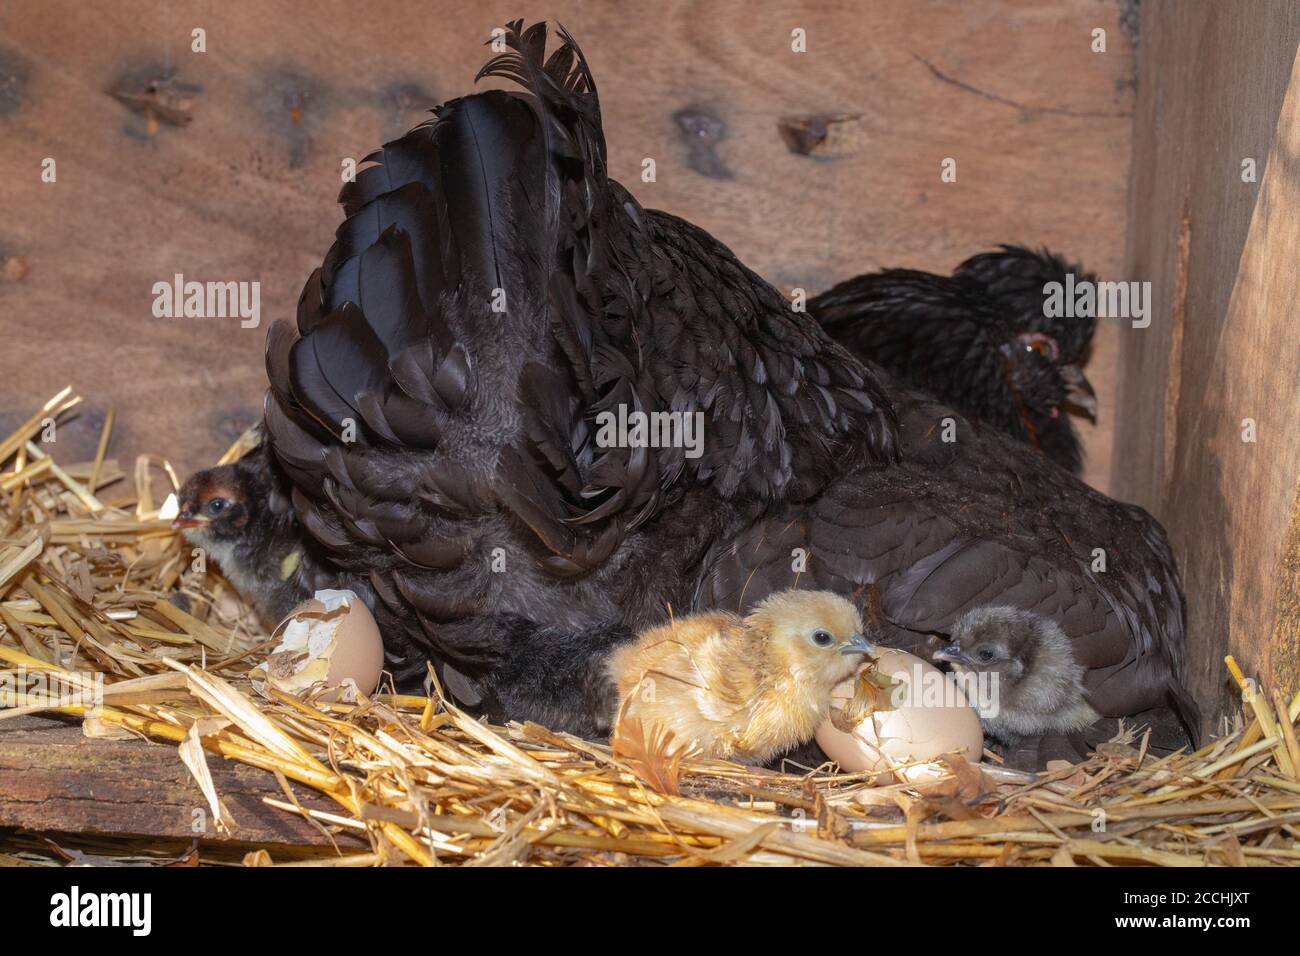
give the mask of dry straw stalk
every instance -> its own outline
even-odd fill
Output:
[[[1145,739],[1132,731],[1077,766],[1026,776],[983,763],[919,785],[838,772],[831,766],[782,773],[701,759],[672,761],[649,746],[636,759],[617,757],[608,746],[558,734],[533,724],[492,726],[460,711],[435,690],[431,698],[381,694],[352,705],[280,697],[268,701],[251,692],[247,673],[265,650],[267,635],[218,576],[196,576],[188,567],[188,551],[158,516],[159,501],[174,489],[175,473],[164,458],[142,457],[129,472],[107,457],[113,415],[106,421],[93,462],[55,462],[36,442],[45,422],[64,420],[80,402],[69,387],[45,404],[0,443],[0,676],[40,673],[64,679],[63,691],[37,700],[0,690],[0,733],[6,718],[35,711],[122,727],[154,743],[177,748],[216,806],[221,798],[201,763],[205,754],[235,759],[281,782],[286,799],[266,797],[267,804],[331,832],[363,832],[371,852],[342,852],[316,862],[331,865],[719,865],[720,864],[922,865],[1300,865],[1300,694],[1288,702],[1277,689],[1256,693],[1231,658],[1227,666],[1243,689],[1243,718],[1236,730],[1196,752],[1157,757],[1148,753]],[[89,708],[68,696],[103,675],[103,706]],[[297,797],[307,790],[333,800],[336,812],[305,808]],[[275,863],[265,852],[250,854],[249,863]],[[153,487],[160,472],[173,488]]]

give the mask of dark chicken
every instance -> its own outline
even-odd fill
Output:
[[[325,579],[314,580],[315,563],[301,560],[312,545],[302,539],[293,513],[271,464],[264,444],[237,462],[197,473],[186,480],[178,495],[179,513],[173,524],[189,541],[203,549],[207,558],[217,563],[241,595],[247,599],[266,623],[274,625],[316,588],[325,586]]]
[[[979,607],[962,616],[952,627],[949,643],[933,653],[933,660],[947,662],[959,675],[996,677],[996,684],[986,689],[991,694],[990,707],[979,709],[984,732],[1015,752],[1015,748],[1025,737],[1069,736],[1093,725],[1099,716],[1088,702],[1084,683],[1085,667],[1075,659],[1071,640],[1054,621],[1032,612],[1004,606]]]
[[[1080,369],[1095,329],[1096,317],[1054,317],[1046,314],[1044,286],[1053,282],[1064,284],[1068,272],[1079,282],[1095,278],[1052,254],[1004,245],[1000,251],[979,254],[963,262],[951,277],[907,269],[891,269],[846,280],[807,303],[829,334],[860,359],[877,363],[908,383],[935,395],[958,410],[1038,448],[1076,475],[1082,465],[1082,450],[1066,409],[1069,405],[1096,419],[1095,393]]]
[[[1162,530],[1147,514],[1094,493],[1027,447],[957,417],[963,441],[942,445],[932,431],[949,409],[900,387],[894,412],[885,374],[854,359],[707,233],[672,215],[645,209],[607,175],[598,101],[588,67],[569,36],[547,59],[545,26],[515,23],[482,74],[516,81],[526,92],[487,92],[446,103],[432,120],[377,152],[341,196],[347,216],[329,253],[302,293],[296,329],[279,322],[268,337],[267,441],[307,542],[305,574],[356,591],[375,609],[399,684],[419,680],[431,659],[444,683],[465,705],[582,733],[607,732],[611,689],[599,665],[613,648],[669,616],[716,608],[742,613],[772,592],[793,586],[837,591],[864,606],[870,589],[892,623],[880,631],[893,640],[949,622],[978,603],[1025,606],[1070,625],[1102,712],[1132,713],[1164,700],[1181,663],[1183,599]],[[698,458],[688,448],[598,444],[602,417],[622,413],[702,415],[704,442]],[[1109,573],[1089,571],[1094,547],[1113,549]]]

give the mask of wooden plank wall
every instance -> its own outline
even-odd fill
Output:
[[[88,397],[86,413],[61,434],[65,460],[90,457],[105,410],[117,407],[115,453],[128,464],[139,450],[165,454],[182,470],[209,464],[261,407],[264,326],[293,312],[302,283],[327,249],[336,223],[340,164],[414,125],[433,102],[470,91],[490,28],[529,8],[517,2],[297,0],[257,4],[200,0],[3,0],[0,4],[0,255],[0,432],[67,383]],[[648,4],[555,0],[544,11],[569,26],[583,45],[600,84],[613,172],[644,202],[697,220],[775,283],[817,290],[863,269],[898,264],[947,271],[968,254],[1001,241],[1051,245],[1109,276],[1120,270],[1133,100],[1134,49],[1119,22],[1130,0],[861,2],[721,0]],[[177,273],[196,280],[260,281],[263,328],[244,330],[233,320],[155,319],[151,287]],[[1105,487],[1110,471],[1115,334],[1104,326],[1089,371],[1103,399],[1102,425],[1087,431],[1090,481]],[[796,155],[782,141],[780,122],[840,117],[817,156]],[[172,99],[151,116],[137,109],[159,91]],[[940,183],[940,162],[958,159],[958,182]],[[807,30],[808,53],[791,52],[791,29]],[[207,30],[207,53],[190,52],[192,28]],[[657,159],[657,183],[639,181],[644,157]],[[1107,30],[1107,53],[1089,51],[1094,28]],[[41,162],[57,161],[57,183],[40,182]]]
[[[1121,331],[1118,430],[1113,492],[1151,508],[1168,526],[1188,590],[1191,687],[1211,712],[1234,707],[1222,659],[1231,650],[1248,672],[1291,695],[1300,684],[1300,279],[1295,265],[1300,233],[1300,5],[1287,1],[1236,4],[1196,1],[1144,5],[1129,219],[1129,271],[1133,278],[1152,282],[1155,307],[1151,328]],[[1257,182],[1242,182],[1244,159],[1257,161]],[[1243,442],[1244,419],[1254,419],[1258,440]]]

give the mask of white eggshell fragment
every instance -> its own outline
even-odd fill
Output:
[[[384,661],[383,645],[377,625],[368,607],[351,590],[322,590],[290,612],[272,634],[280,640],[264,663],[251,673],[255,688],[265,695],[267,685],[288,694],[297,695],[319,686],[332,689],[320,697],[325,700],[355,700],[356,693],[372,695],[379,683]]]
[[[883,649],[873,654],[875,671],[897,683],[887,694],[886,708],[871,711],[849,732],[838,728],[829,719],[816,731],[816,742],[843,769],[850,772],[894,770],[896,776],[912,782],[935,777],[943,770],[932,762],[944,754],[959,753],[974,764],[981,760],[984,738],[977,713],[969,704],[955,680],[928,662],[899,650]],[[843,708],[854,697],[857,675],[832,690],[832,708]]]

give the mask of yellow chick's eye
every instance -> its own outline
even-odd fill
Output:
[[[812,643],[817,646],[822,648],[829,647],[835,642],[832,634],[824,629],[816,629],[810,636]]]

